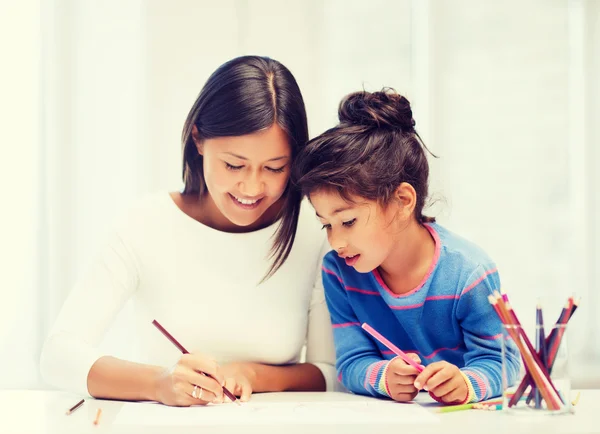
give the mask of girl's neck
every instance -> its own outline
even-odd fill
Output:
[[[378,268],[379,273],[390,290],[394,293],[400,295],[410,292],[414,289],[422,282],[429,270],[434,259],[436,247],[434,239],[428,229],[414,220],[412,220],[406,228],[404,228],[401,234],[401,239],[385,260]]]

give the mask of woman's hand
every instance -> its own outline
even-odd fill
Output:
[[[464,402],[468,395],[468,387],[465,380],[458,367],[445,361],[439,361],[428,365],[417,377],[413,385],[418,389],[424,388],[436,398],[447,404],[454,404]]]
[[[225,387],[243,402],[248,401],[255,388],[256,380],[256,372],[253,367],[252,363],[234,362],[223,366],[220,370],[221,373],[225,379]],[[225,397],[224,399],[229,402],[229,398]]]
[[[161,372],[155,384],[155,393],[157,401],[170,406],[180,406],[205,405],[211,402],[223,402],[222,384],[224,384],[224,377],[217,363],[209,358],[196,354],[184,354],[174,366]]]

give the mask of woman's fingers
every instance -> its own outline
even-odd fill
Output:
[[[251,385],[248,381],[243,381],[241,384],[241,388],[240,401],[245,402],[249,400],[251,395],[253,391]]]
[[[219,366],[216,361],[205,356],[198,354],[184,354],[180,360],[180,364],[187,366],[193,370],[199,372],[206,374],[211,377],[220,385],[224,385],[224,379],[222,374],[220,373]]]
[[[205,405],[211,402],[215,399],[215,395],[199,386],[194,384],[187,384],[185,387],[187,395],[192,398],[193,401],[191,405]]]

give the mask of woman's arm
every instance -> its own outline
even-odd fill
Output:
[[[48,383],[56,387],[84,395],[90,393],[88,386],[95,391],[96,375],[91,379],[92,383],[88,385],[88,375],[93,365],[104,355],[97,348],[117,315],[138,286],[138,269],[134,256],[121,236],[115,234],[109,241],[106,247],[85,275],[75,286],[68,296],[49,335],[44,344],[41,356],[40,367],[43,379]]]
[[[87,387],[90,395],[97,398],[114,399],[137,401],[160,401],[157,392],[158,389],[157,384],[158,383],[164,368],[136,363],[123,360],[109,356],[103,356],[94,363],[89,372],[87,379]]]

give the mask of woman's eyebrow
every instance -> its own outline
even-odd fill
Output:
[[[223,154],[227,154],[242,160],[246,161],[249,159],[245,157],[231,152],[223,152]],[[289,157],[289,155],[282,155],[284,156],[275,157],[268,160],[266,161],[276,161],[286,159],[290,158]]]

